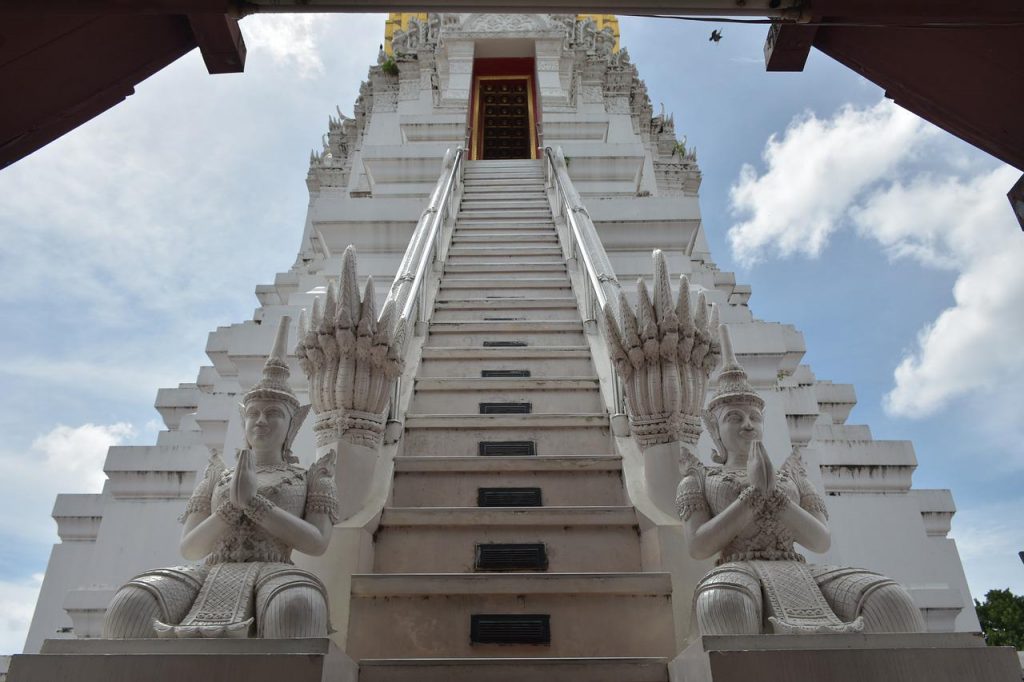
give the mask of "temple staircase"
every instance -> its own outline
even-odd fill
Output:
[[[466,161],[462,199],[429,324],[412,400],[406,415],[403,454],[396,458],[392,493],[375,538],[373,573],[353,576],[347,653],[360,663],[360,679],[366,682],[502,681],[665,682],[667,658],[675,652],[669,575],[643,571],[637,513],[625,498],[620,457],[613,453],[608,417],[547,194],[541,161]]]

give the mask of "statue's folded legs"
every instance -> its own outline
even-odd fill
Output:
[[[925,628],[920,612],[907,590],[892,579],[864,569],[817,565],[806,565],[824,598],[839,620],[849,623],[861,619],[865,633],[923,632]],[[699,631],[704,634],[759,634],[765,631],[764,599],[760,582],[756,573],[739,562],[723,564],[711,570],[699,583],[694,595],[694,611]]]
[[[329,634],[328,611],[325,587],[316,577],[307,572],[296,569],[292,566],[278,566],[264,572],[257,583],[255,597],[257,636],[265,638],[286,638],[325,637]]]
[[[833,611],[842,621],[850,622],[862,617],[865,632],[871,633],[888,632],[925,632],[925,626],[920,610],[907,590],[896,581],[874,572],[863,569],[809,564],[808,568]]]
[[[717,567],[709,572],[700,582],[694,593],[694,611],[699,631],[704,634],[714,635],[727,634],[760,634],[763,629],[763,601],[760,583],[756,575],[741,564],[735,563]]]
[[[156,638],[157,634],[154,626],[155,622],[180,623],[190,610],[209,571],[205,566],[180,566],[149,571],[134,578],[118,590],[108,607],[104,622],[103,637],[116,639],[135,638]]]

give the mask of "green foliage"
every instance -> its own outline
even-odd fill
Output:
[[[975,608],[988,645],[993,646],[1012,646],[1018,650],[1024,650],[1024,596],[1015,595],[1008,589],[1003,590],[990,590],[986,595],[983,604],[975,600]]]
[[[397,64],[392,57],[388,57],[381,65],[381,68],[384,73],[388,75],[395,76],[399,75],[399,68]]]

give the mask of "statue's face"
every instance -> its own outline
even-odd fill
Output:
[[[761,409],[753,405],[736,405],[724,407],[719,413],[718,418],[719,433],[722,443],[730,457],[734,455],[740,456],[748,454],[752,442],[763,438],[763,417]]]
[[[244,413],[245,419],[245,435],[250,446],[254,448],[281,451],[286,439],[291,417],[288,408],[281,401],[258,399],[252,399],[245,407]]]

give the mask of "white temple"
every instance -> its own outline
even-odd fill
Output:
[[[652,278],[651,250],[662,249],[674,280],[683,273],[728,327],[737,356],[765,404],[764,443],[777,466],[797,447],[828,509],[833,543],[823,556],[804,552],[813,563],[865,567],[905,585],[931,633],[980,630],[955,543],[948,535],[955,508],[950,491],[913,488],[917,460],[910,442],[873,440],[869,426],[846,423],[856,401],[854,387],[819,378],[803,363],[804,337],[791,325],[758,319],[748,303],[752,290],[715,266],[698,209],[701,172],[695,154],[678,141],[672,117],[654,114],[644,83],[618,40],[616,20],[609,15],[392,14],[386,46],[359,91],[352,117],[331,117],[323,149],[312,154],[307,181],[310,199],[294,265],[255,290],[260,305],[252,318],[212,330],[195,382],[159,390],[155,404],[166,426],[154,445],[110,447],[103,493],[60,495],[53,510],[61,541],[53,548],[25,650],[37,653],[45,639],[99,637],[108,603],[119,586],[146,569],[180,564],[178,519],[213,449],[230,462],[244,435],[237,405],[259,377],[281,317],[310,317],[341,274],[343,252],[351,243],[358,254],[359,286],[372,276],[377,300],[411,314],[402,374],[380,450],[338,462],[342,514],[323,557],[294,557],[328,587],[334,643],[362,666],[361,679],[427,679],[400,665],[404,659],[535,657],[578,660],[620,656],[635,679],[646,665],[662,670],[691,640],[693,588],[712,564],[690,559],[672,503],[679,467],[654,471],[629,433],[597,306],[623,290],[635,300],[637,277]],[[305,467],[318,455],[310,418],[292,446]],[[303,404],[312,400],[299,360],[291,356],[291,384]],[[697,455],[708,462],[712,444],[704,434]],[[293,328],[289,348],[302,340]]]

